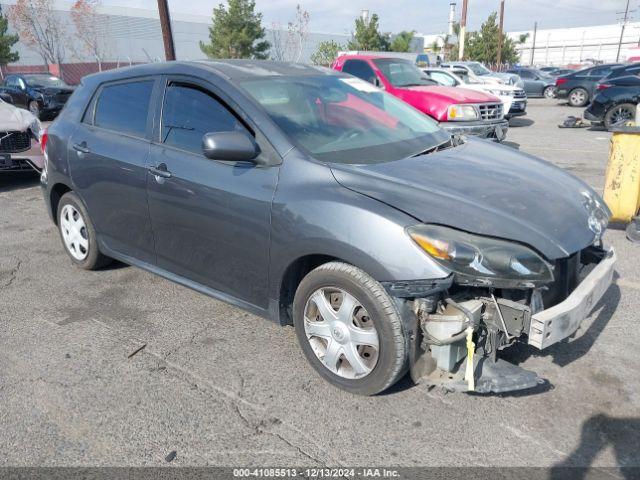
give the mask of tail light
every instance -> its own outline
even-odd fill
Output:
[[[48,133],[46,129],[43,129],[43,130],[40,137],[40,147],[43,154],[46,154],[46,146],[48,139]]]
[[[556,87],[559,87],[567,82],[567,79],[565,78],[557,78],[555,83]]]
[[[598,85],[597,83],[596,89],[599,91],[601,91],[609,88],[613,86],[610,84],[603,83],[599,83]]]

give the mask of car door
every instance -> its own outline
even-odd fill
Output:
[[[370,83],[381,86],[375,73],[373,69],[366,61],[354,59],[350,59],[345,61],[342,70],[343,73],[347,73],[355,76]]]
[[[150,172],[147,179],[149,208],[154,234],[158,267],[237,299],[265,310],[268,305],[268,276],[271,204],[277,182],[279,168],[275,166],[260,166],[247,162],[219,161],[206,158],[202,152],[202,138],[207,133],[239,130],[254,136],[264,155],[269,154],[271,147],[255,128],[242,121],[227,97],[212,85],[187,77],[168,77],[164,83],[164,95],[159,124],[151,149]]]
[[[74,187],[84,202],[97,232],[101,243],[109,250],[152,265],[156,261],[146,193],[147,168],[153,119],[150,107],[152,97],[157,80],[147,77],[104,84],[99,88],[82,121],[71,136],[68,145],[68,159],[70,172]]]
[[[29,101],[28,96],[26,90],[26,85],[20,77],[16,76],[8,76],[5,82],[7,88],[7,92],[11,98],[13,103],[16,107],[23,108],[27,109]]]
[[[524,88],[528,96],[537,96],[541,95],[541,91],[539,83],[534,73],[528,70],[521,70],[517,72],[512,72],[518,74],[522,79],[524,84]]]

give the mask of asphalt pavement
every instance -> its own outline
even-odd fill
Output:
[[[509,395],[454,394],[414,385],[406,378],[387,393],[369,399],[342,392],[322,380],[304,360],[292,327],[282,327],[133,267],[119,265],[95,273],[76,269],[65,255],[57,231],[46,215],[36,175],[0,176],[0,466],[143,466],[166,465],[169,452],[177,452],[171,465],[282,466],[302,465],[353,466],[387,465],[400,466],[640,466],[640,325],[640,247],[627,242],[623,230],[609,230],[605,239],[617,248],[619,260],[617,280],[572,340],[541,352],[525,346],[510,349],[510,357],[548,380],[541,388]],[[557,129],[565,116],[581,112],[548,100],[531,100],[526,117],[513,120],[507,139],[508,146],[550,160],[602,190],[610,136],[603,131]]]

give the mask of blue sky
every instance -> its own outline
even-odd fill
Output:
[[[380,15],[382,31],[415,30],[422,33],[438,33],[446,30],[449,5],[449,0],[265,0],[256,0],[257,9],[263,13],[265,26],[274,23],[285,24],[294,17],[296,4],[300,2],[310,14],[310,29],[314,31],[344,33],[353,30],[353,20],[363,8]],[[505,27],[511,31],[532,29],[533,22],[537,20],[541,28],[571,27],[615,23],[618,17],[616,13],[624,9],[626,0],[506,0]],[[198,14],[210,14],[212,9],[221,0],[169,0],[171,10],[176,12]],[[477,28],[492,10],[498,10],[500,0],[469,0],[469,14],[468,19],[470,28]],[[103,0],[103,4],[147,8],[157,8],[157,0]],[[632,0],[632,8],[638,8],[638,0]],[[457,0],[459,14],[463,0]]]

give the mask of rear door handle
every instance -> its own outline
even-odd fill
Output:
[[[171,178],[172,174],[167,169],[166,165],[165,164],[161,164],[156,167],[152,166],[148,167],[148,171],[152,174],[157,177],[166,178]]]
[[[87,146],[86,142],[82,142],[81,144],[73,144],[72,147],[77,151],[81,153],[87,154],[91,152],[91,151]]]

